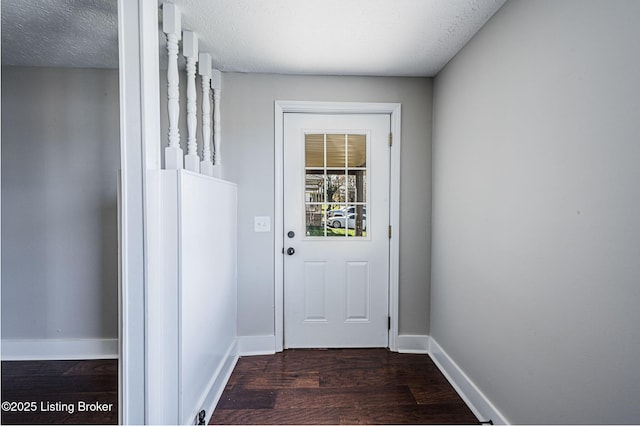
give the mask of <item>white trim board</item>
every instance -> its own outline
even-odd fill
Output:
[[[276,100],[274,106],[275,181],[274,236],[274,263],[275,351],[283,351],[284,329],[284,270],[282,249],[284,245],[283,202],[283,125],[285,113],[357,114],[390,114],[393,143],[391,147],[390,182],[390,224],[394,231],[390,240],[389,255],[390,259],[389,270],[389,315],[391,319],[389,334],[389,350],[398,351],[399,276],[399,232],[400,204],[399,200],[400,188],[401,128],[401,103],[393,103],[326,102]]]
[[[119,348],[118,339],[27,339],[23,340],[17,339],[2,339],[2,361],[29,360],[75,360],[98,359],[118,359]]]
[[[275,335],[266,335],[262,336],[237,336],[238,344],[238,352],[240,356],[266,355],[275,354],[276,352],[276,344]]]
[[[398,335],[397,344],[397,351],[400,353],[427,354],[429,353],[429,347],[430,337],[427,335]]]
[[[429,353],[431,358],[439,369],[451,384],[464,401],[480,421],[487,421],[491,420],[494,424],[510,424],[506,419],[476,385],[441,347],[433,338],[430,338],[429,349]]]
[[[209,386],[204,400],[202,406],[206,408],[206,424],[209,424],[213,415],[214,411],[231,376],[239,357],[238,352],[238,340],[236,337],[225,355],[224,360],[219,366],[217,370],[213,376]]]

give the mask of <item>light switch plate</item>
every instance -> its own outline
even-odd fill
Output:
[[[271,228],[270,217],[268,216],[255,216],[254,219],[254,232],[270,232]]]

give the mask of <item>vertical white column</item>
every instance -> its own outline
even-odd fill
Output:
[[[178,63],[178,43],[181,37],[181,14],[179,8],[174,4],[166,2],[163,6],[163,31],[167,36],[168,66],[167,74],[168,86],[168,106],[169,128],[168,136],[169,140],[169,146],[165,148],[165,169],[183,169],[183,153],[180,147],[180,137],[178,125],[179,115],[179,86]]]
[[[196,63],[198,59],[198,37],[193,31],[183,31],[183,54],[186,59],[187,83],[187,145],[187,154],[185,157],[185,169],[196,172],[200,172],[200,160],[197,151],[197,140],[196,136],[197,120],[197,114],[196,75]]]
[[[221,87],[222,86],[221,79],[221,72],[218,70],[213,70],[212,77],[211,86],[213,90],[214,108],[213,124],[214,132],[214,149],[213,156],[214,160],[213,173],[214,177],[222,178],[223,172],[222,166],[221,145],[221,128],[220,109]]]
[[[202,139],[203,143],[202,158],[200,166],[201,173],[209,176],[213,176],[213,169],[211,145],[211,116],[210,93],[211,67],[211,56],[207,53],[200,53],[199,62],[199,73],[201,77],[202,95]]]
[[[119,85],[121,178],[119,216],[119,341],[120,345],[119,368],[119,424],[158,424],[169,423],[163,418],[158,416],[167,404],[162,398],[166,368],[157,368],[159,358],[152,336],[157,336],[150,327],[162,328],[162,318],[156,315],[164,306],[157,296],[158,253],[155,239],[158,207],[153,198],[159,191],[150,176],[159,171],[161,154],[159,75],[158,0],[118,0]],[[153,309],[157,303],[161,309]]]

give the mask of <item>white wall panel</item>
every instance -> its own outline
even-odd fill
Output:
[[[165,260],[165,312],[164,327],[168,337],[165,343],[167,355],[167,386],[176,388],[177,410],[169,410],[166,414],[165,421],[184,424],[193,422],[197,413],[209,403],[212,393],[218,393],[214,385],[222,383],[217,377],[224,373],[225,365],[234,363],[228,358],[236,356],[236,330],[237,228],[236,221],[237,189],[235,184],[187,171],[162,170],[161,174],[163,190],[163,233]],[[167,404],[176,404],[169,399]]]

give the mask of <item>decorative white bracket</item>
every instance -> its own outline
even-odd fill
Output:
[[[179,8],[174,4],[166,2],[163,6],[163,31],[167,36],[168,64],[167,76],[168,84],[168,106],[169,128],[168,136],[169,140],[169,145],[165,149],[165,169],[183,169],[183,153],[180,147],[180,137],[178,125],[179,115],[179,86],[178,63],[178,43],[181,37],[181,14]]]
[[[187,83],[187,137],[187,154],[185,157],[185,169],[200,173],[200,160],[197,151],[197,140],[196,136],[197,122],[196,68],[196,63],[198,60],[198,37],[193,31],[183,31],[183,54],[186,59]]]
[[[200,53],[199,60],[199,75],[201,76],[202,98],[202,139],[203,143],[202,158],[200,165],[201,173],[209,176],[213,176],[213,169],[211,145],[211,116],[210,93],[211,67],[211,57],[209,53]]]
[[[214,160],[213,173],[214,177],[222,178],[223,171],[222,167],[221,144],[221,125],[220,104],[222,84],[221,73],[219,70],[213,70],[212,75],[211,86],[213,90],[214,108],[213,126],[214,130],[214,149],[213,156]]]

